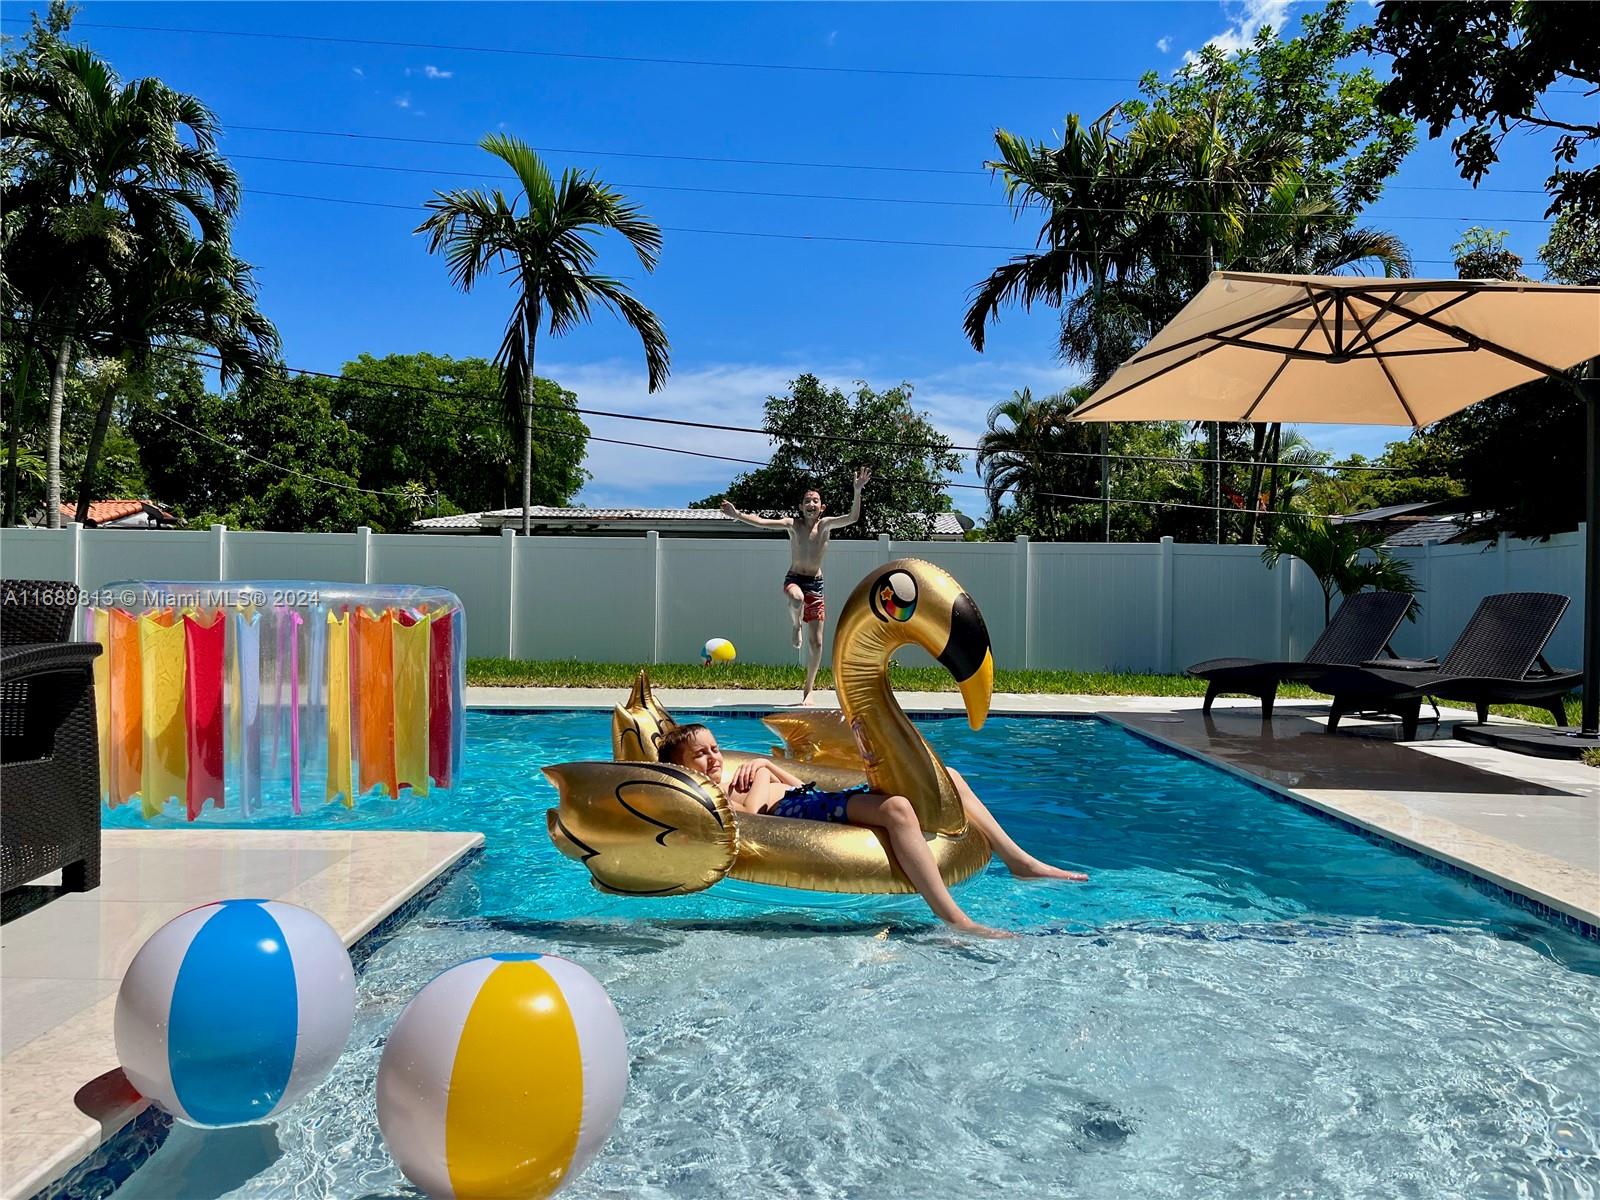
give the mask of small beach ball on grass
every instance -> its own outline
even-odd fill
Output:
[[[377,1076],[378,1119],[384,1139],[405,1176],[431,1197],[545,1198],[576,1178],[604,1145],[620,1111],[629,1078],[625,1029],[603,986],[580,966],[560,957],[527,953],[481,956],[451,968],[427,984],[407,1005],[387,1038]]]
[[[238,1126],[274,1117],[321,1082],[345,1047],[352,1029],[356,997],[353,964],[338,934],[318,915],[292,904],[255,899],[218,901],[180,914],[152,935],[130,962],[118,994],[113,1030],[118,1058],[129,1081],[142,1094],[180,1120],[199,1126]]]
[[[726,639],[720,638],[712,638],[705,643],[702,653],[703,664],[708,666],[719,663],[726,663],[734,661],[736,657],[736,649],[732,643]]]

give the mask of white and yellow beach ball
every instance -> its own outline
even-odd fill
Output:
[[[578,1176],[603,1146],[619,1114],[628,1081],[627,1035],[606,991],[585,969],[561,957],[529,953],[488,955],[457,965],[428,983],[408,1004],[390,1033],[380,1061],[377,1082],[378,1119],[385,1141],[404,1174],[431,1197],[545,1198]]]
[[[736,650],[734,646],[729,640],[722,638],[712,638],[705,643],[702,653],[702,660],[705,665],[730,662],[734,661],[736,657]]]

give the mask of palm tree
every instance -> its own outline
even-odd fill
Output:
[[[501,191],[461,190],[438,194],[426,204],[431,214],[414,232],[429,234],[429,253],[445,252],[453,284],[468,293],[492,265],[514,278],[516,300],[496,360],[503,370],[502,409],[509,428],[522,427],[523,535],[530,533],[535,346],[541,326],[558,337],[589,319],[596,301],[623,319],[640,336],[646,359],[649,391],[662,387],[669,373],[669,342],[656,316],[617,279],[594,272],[597,256],[589,236],[612,229],[623,235],[647,272],[655,270],[662,244],[659,230],[636,206],[592,175],[568,168],[557,184],[536,152],[515,137],[491,133],[479,145],[511,167],[523,189],[520,196],[509,200]]]
[[[89,301],[96,288],[115,289],[117,279],[140,254],[198,232],[201,239],[226,245],[229,221],[237,210],[239,187],[233,171],[215,149],[217,122],[206,106],[152,78],[121,85],[110,66],[87,49],[54,43],[45,45],[35,59],[8,62],[0,76],[8,134],[20,159],[22,174],[40,182],[39,194],[50,198],[53,208],[39,225],[55,238],[59,284],[39,324],[52,340],[46,423],[46,519],[51,527],[60,527],[60,434],[66,382],[75,347],[93,332]]]
[[[277,329],[255,307],[256,288],[250,266],[232,255],[225,245],[181,235],[174,246],[158,245],[119,274],[113,290],[116,301],[100,345],[121,357],[132,373],[143,373],[159,343],[198,344],[214,351],[223,389],[239,377],[258,379],[277,358],[280,344]],[[93,496],[96,469],[119,389],[103,388],[80,482],[75,520],[85,522]]]
[[[978,442],[977,467],[989,500],[991,520],[998,519],[1004,498],[1009,494],[1020,508],[1026,509],[1038,522],[1038,532],[1049,539],[1066,537],[1069,529],[1063,512],[1074,505],[1067,497],[1089,495],[1099,471],[1089,454],[1096,434],[1089,427],[1070,423],[1071,410],[1088,393],[1084,387],[1035,400],[1027,387],[989,409],[988,428]]]
[[[1370,525],[1352,522],[1336,522],[1321,518],[1306,517],[1280,520],[1260,555],[1270,569],[1285,554],[1299,559],[1311,569],[1323,591],[1325,625],[1331,618],[1331,597],[1335,589],[1347,597],[1368,587],[1414,595],[1418,589],[1408,564],[1394,556],[1384,543],[1384,531]]]

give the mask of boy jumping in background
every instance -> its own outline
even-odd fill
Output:
[[[782,588],[788,599],[792,624],[792,645],[801,646],[803,625],[807,636],[808,663],[801,703],[810,703],[822,654],[825,609],[822,565],[831,532],[855,523],[861,515],[862,488],[872,478],[870,469],[862,466],[855,474],[852,507],[846,515],[826,517],[821,493],[813,488],[802,493],[797,516],[772,519],[742,513],[729,501],[722,501],[722,513],[758,528],[782,528],[788,532],[791,545],[791,563]]]

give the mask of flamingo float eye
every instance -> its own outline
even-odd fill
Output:
[[[880,578],[873,586],[871,608],[879,620],[903,622],[908,621],[914,613],[917,605],[917,586],[912,576],[905,571],[893,571]]]

